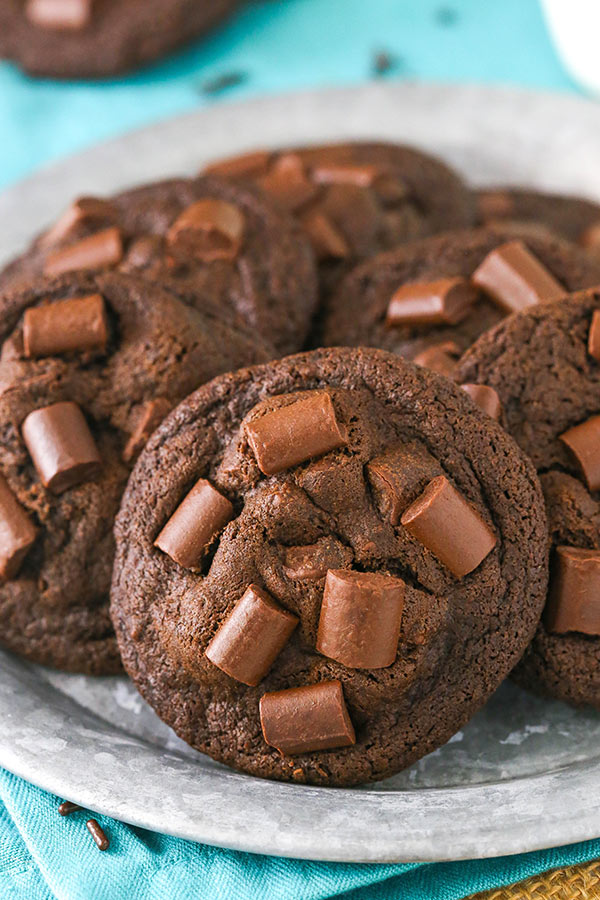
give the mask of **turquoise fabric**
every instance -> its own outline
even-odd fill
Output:
[[[7,63],[0,63],[0,185],[7,184],[49,160],[135,127],[204,105],[266,93],[333,84],[359,83],[370,77],[373,53],[384,49],[395,57],[396,65],[386,77],[509,83],[562,90],[577,90],[562,69],[550,44],[536,0],[504,0],[500,3],[463,0],[266,0],[250,4],[212,37],[166,61],[130,77],[98,84],[33,81]],[[506,884],[556,866],[600,857],[600,841],[497,860],[425,865],[370,866],[318,864],[225,851],[152,833],[99,817],[111,839],[111,849],[100,854],[86,830],[84,812],[62,820],[57,813],[58,799],[0,770],[0,899],[7,900],[227,900],[319,900],[343,895],[348,900],[453,900],[475,891]],[[203,83],[229,72],[245,75],[241,83],[216,97],[203,94]]]
[[[224,93],[218,100],[241,99],[252,95],[333,84],[360,83],[370,76],[372,53],[382,47],[396,55],[399,64],[389,77],[514,83],[556,89],[575,89],[560,66],[545,30],[537,0],[359,0],[266,0],[249,4],[215,35],[177,56],[125,79],[96,84],[68,84],[30,80],[9,64],[0,64],[0,186],[55,158],[123,131],[216,101],[203,95],[200,87],[207,80],[231,71],[246,74],[244,83]]]
[[[458,900],[474,892],[511,883],[551,868],[589,860],[600,856],[600,841],[494,860],[439,864],[357,865],[314,863],[226,851],[150,832],[98,816],[111,842],[108,851],[98,851],[84,825],[88,815],[82,811],[62,819],[57,812],[59,800],[0,769],[0,897],[4,900],[187,900],[327,900],[343,896],[344,900]]]

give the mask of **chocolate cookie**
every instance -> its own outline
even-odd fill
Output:
[[[536,627],[546,590],[546,527],[540,488],[531,464],[503,430],[477,410],[452,382],[379,350],[322,349],[217,378],[181,403],[148,443],[133,472],[116,525],[117,551],[110,607],[125,668],[152,707],[186,741],[212,757],[253,775],[324,785],[347,785],[385,778],[442,744],[473,714],[517,662]]]
[[[240,3],[235,0],[126,0],[4,0],[0,6],[0,56],[13,60],[30,74],[63,78],[100,78],[126,72],[163,56],[211,28]]]
[[[460,380],[488,385],[496,391],[503,405],[506,427],[538,468],[546,502],[552,551],[549,595],[544,615],[533,641],[515,673],[516,680],[525,687],[576,704],[590,704],[600,709],[600,481],[597,476],[600,469],[600,290],[583,292],[558,303],[547,304],[512,317],[478,340],[461,361],[457,372]]]
[[[472,195],[457,174],[439,160],[414,149],[389,143],[355,143],[297,148],[289,150],[256,152],[214,163],[206,171],[219,175],[255,181],[285,209],[297,216],[313,244],[318,257],[323,290],[327,293],[354,264],[377,253],[414,239],[448,229],[468,226],[474,223],[475,210]]]
[[[185,290],[188,302],[199,308],[216,306],[240,317],[284,354],[300,348],[306,336],[316,304],[316,276],[312,251],[297,224],[250,187],[212,178],[181,179],[159,182],[121,193],[107,200],[85,197],[74,202],[53,227],[40,236],[26,253],[0,273],[0,289],[28,283],[32,277],[42,274],[52,276],[76,270],[96,271],[109,268],[139,273],[152,280],[165,280],[176,284],[180,294]]]
[[[94,276],[75,275],[41,283],[7,301],[2,336],[9,335],[3,345],[0,369],[0,639],[4,645],[30,659],[62,669],[104,675],[120,669],[118,650],[107,610],[113,557],[113,523],[133,460],[164,415],[191,390],[218,373],[246,362],[269,358],[250,335],[236,330],[217,316],[183,305],[170,290],[129,275],[110,273]]]
[[[446,374],[451,374],[458,357],[478,336],[497,323],[514,308],[574,290],[600,283],[600,262],[592,259],[579,248],[550,234],[540,235],[514,228],[490,228],[448,233],[410,244],[369,260],[349,274],[326,304],[323,319],[313,341],[326,346],[365,345],[386,349]],[[526,285],[514,282],[509,284],[507,297],[492,296],[485,283],[486,266],[498,259],[498,249],[517,246],[517,265],[525,269]]]
[[[478,191],[477,198],[478,216],[481,224],[491,224],[505,221],[539,223],[557,234],[588,249],[600,250],[600,204],[580,197],[555,194],[510,187],[500,187]]]

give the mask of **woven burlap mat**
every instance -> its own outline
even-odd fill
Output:
[[[600,900],[600,860],[592,862],[553,870],[542,875],[532,877],[511,886],[478,893],[465,900]]]

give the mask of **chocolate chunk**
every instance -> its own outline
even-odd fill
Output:
[[[198,565],[213,540],[233,517],[234,509],[230,501],[216,490],[207,480],[200,478],[176,509],[155,540],[154,545],[168,555],[177,563],[186,568],[194,568]]]
[[[27,554],[35,541],[36,535],[36,530],[26,513],[13,494],[4,478],[0,474],[0,577],[4,579],[11,579],[16,576]]]
[[[24,316],[23,331],[23,339],[24,353],[26,357],[41,357],[77,351],[96,350],[105,350],[108,338],[108,325],[104,301],[99,294],[73,298],[27,309]]]
[[[483,222],[489,222],[500,219],[514,218],[516,213],[514,198],[508,191],[496,190],[480,191],[477,197],[477,204],[479,215],[479,219]]]
[[[76,804],[69,801],[63,801],[58,808],[59,815],[64,816],[62,817],[69,815],[82,809],[82,807]]]
[[[96,477],[101,467],[101,461],[92,435],[81,410],[74,402],[59,402],[32,412],[28,415],[23,423],[22,430],[24,440],[43,485],[48,489],[57,494]]]
[[[316,751],[350,746],[356,742],[354,730],[346,707],[341,684],[337,679],[312,685],[266,693],[260,699],[260,713],[261,725],[265,741],[285,755],[294,755]]]
[[[376,165],[344,163],[330,164],[323,163],[314,167],[311,174],[312,180],[317,184],[327,185],[332,184],[351,184],[359,187],[370,188],[381,173],[380,169]]]
[[[376,194],[386,207],[393,207],[405,202],[410,201],[410,190],[406,183],[397,175],[384,174],[379,176],[373,184],[373,188]],[[408,210],[403,210],[407,217],[409,215]],[[404,218],[406,224],[409,218]]]
[[[577,243],[584,248],[593,252],[597,252],[600,247],[600,221],[594,223],[581,232],[577,239]]]
[[[544,623],[547,630],[556,633],[578,632],[590,635],[600,636],[600,550],[593,550],[564,546],[557,546],[551,570],[550,586],[548,602],[544,612]]]
[[[108,849],[109,845],[109,840],[106,834],[99,824],[95,819],[91,819],[86,822],[86,825],[96,845],[100,851],[104,851]]]
[[[579,236],[578,243],[586,249],[593,251],[597,251],[600,247],[600,221],[587,227]]]
[[[404,602],[405,582],[392,576],[376,573],[365,573],[348,570],[330,570],[327,574],[320,616],[316,648],[322,654],[352,668],[384,668],[393,664],[396,658]]]
[[[558,299],[566,294],[566,290],[554,277],[550,272],[528,249],[521,241],[512,241],[498,247],[489,253],[472,275],[472,282],[487,294],[507,313],[517,312],[547,300]]]
[[[347,441],[346,429],[337,421],[331,397],[325,391],[314,391],[310,397],[297,401],[268,413],[247,423],[244,429],[261,471],[267,475],[272,475],[343,446]]]
[[[78,31],[83,29],[91,22],[91,14],[92,0],[27,0],[25,7],[25,15],[32,24],[43,29],[63,31]]]
[[[368,463],[366,468],[368,477],[376,502],[383,517],[389,520],[392,525],[398,525],[402,514],[431,480],[441,473],[441,469],[436,459],[421,445],[415,442],[388,450]]]
[[[275,199],[279,206],[291,212],[296,212],[316,198],[320,189],[309,180],[303,162],[297,154],[287,153],[275,159],[267,174],[258,179],[258,184]]]
[[[584,479],[590,491],[596,491],[600,489],[600,416],[594,416],[589,419],[563,433],[559,438],[568,448]]]
[[[244,216],[237,206],[217,198],[205,198],[187,207],[174,222],[166,236],[171,251],[175,256],[192,257],[207,262],[215,260],[234,260],[240,250],[245,226]]]
[[[444,476],[438,476],[432,480],[423,493],[403,514],[401,523],[409,533],[426,547],[457,577],[462,577],[476,569],[497,543],[497,538],[489,526]]]
[[[339,568],[353,560],[353,552],[331,536],[326,536],[319,539],[316,543],[309,545],[290,547],[285,548],[284,555],[285,559],[284,568],[285,575],[292,580],[303,581],[317,580],[326,576],[328,570]]]
[[[301,218],[301,223],[310,240],[318,260],[347,258],[350,254],[350,248],[343,235],[327,216],[317,210],[311,210]]]
[[[120,229],[116,227],[111,227],[85,238],[78,242],[57,250],[48,255],[44,267],[44,275],[49,276],[57,276],[71,271],[82,270],[94,270],[117,265],[123,257],[123,242]]]
[[[117,211],[111,202],[102,199],[93,197],[82,197],[75,200],[49,230],[41,237],[39,242],[42,247],[48,248],[60,243],[72,235],[80,225],[93,226],[106,226],[113,223],[117,217]]]
[[[123,460],[128,463],[139,454],[152,434],[171,410],[172,404],[167,398],[160,397],[147,401],[144,405],[135,428],[126,445],[123,452]]]
[[[502,414],[502,405],[498,393],[491,386],[469,383],[460,386],[469,396],[473,402],[494,419],[499,421]]]
[[[464,278],[457,277],[442,279],[430,282],[411,283],[403,285],[395,291],[388,306],[386,320],[388,326],[407,326],[457,324],[468,315],[477,297],[477,290]]]
[[[413,361],[416,365],[424,367],[447,377],[452,377],[454,371],[457,363],[461,355],[460,347],[454,341],[446,341],[430,346],[415,356]]]
[[[129,243],[126,256],[120,266],[121,270],[127,272],[145,270],[146,274],[151,273],[153,268],[160,270],[163,264],[163,238],[158,235],[145,235],[134,239]]]
[[[600,361],[600,310],[595,310],[593,313],[588,336],[588,354],[598,361]]]
[[[205,654],[212,663],[231,677],[250,686],[255,686],[266,676],[277,657],[289,639],[298,622],[298,618],[279,606],[266,591],[251,583],[208,645]]]
[[[266,174],[273,155],[271,151],[253,151],[248,153],[213,163],[203,169],[205,174],[210,174],[217,175],[221,177],[255,177],[262,174]]]

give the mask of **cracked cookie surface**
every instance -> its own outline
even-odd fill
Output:
[[[318,350],[217,378],[181,403],[151,439],[134,469],[116,525],[117,552],[110,607],[125,667],[144,697],[170,726],[192,746],[229,765],[259,776],[327,785],[355,784],[388,777],[446,741],[485,701],[518,660],[535,629],[546,589],[546,528],[540,488],[531,465],[502,429],[480,413],[452,383],[378,350]],[[395,660],[373,668],[351,668],[320,652],[324,587],[331,571],[364,584],[367,575],[384,576],[383,584],[405,584],[404,604]],[[340,682],[357,743],[348,746],[284,755],[266,743],[258,710],[265,695]],[[251,584],[298,621],[264,677],[244,684],[211,662],[204,653]],[[441,475],[456,489],[493,543],[470,573],[459,578],[397,518]],[[198,484],[226,499],[228,512],[191,568],[176,562],[164,534]],[[285,437],[297,427],[298,410],[307,402],[336,416],[329,438],[333,448],[298,461],[298,441]],[[286,452],[285,467],[267,476],[274,445]]]

